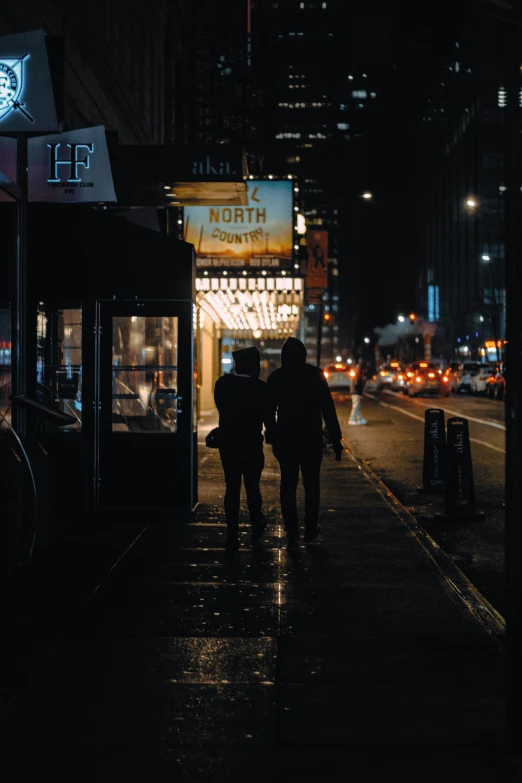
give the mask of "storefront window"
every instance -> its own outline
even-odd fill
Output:
[[[75,417],[75,424],[61,428],[64,431],[81,430],[82,397],[82,308],[66,308],[60,309],[39,303],[37,310],[37,395],[41,401]]]
[[[177,432],[178,386],[178,317],[140,316],[114,316],[112,330],[112,431],[131,432],[167,433]]]

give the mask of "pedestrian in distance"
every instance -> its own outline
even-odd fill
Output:
[[[261,366],[259,349],[253,346],[233,352],[234,372],[222,376],[215,382],[214,399],[219,415],[219,451],[224,473],[226,488],[224,499],[224,506],[227,529],[225,549],[232,554],[239,550],[239,519],[241,486],[243,480],[252,530],[252,542],[258,542],[266,528],[267,521],[262,509],[262,498],[260,488],[260,481],[264,465],[263,438],[263,424],[267,425],[270,420],[268,405],[267,383],[259,379]]]
[[[320,471],[323,455],[323,419],[329,433],[336,459],[340,461],[343,450],[342,435],[332,397],[323,373],[318,367],[306,363],[307,352],[303,342],[290,336],[283,345],[281,353],[281,367],[271,373],[267,381],[273,418],[271,426],[267,430],[267,442],[272,444],[274,454],[280,464],[280,502],[289,550],[297,550],[300,534],[296,497],[300,470],[302,476],[305,498],[304,522],[306,543],[317,542],[319,537],[320,481]]]
[[[358,362],[355,369],[355,375],[352,380],[351,389],[351,395],[352,405],[348,425],[362,425],[367,424],[367,420],[362,415],[360,404],[364,387],[364,377],[362,363]]]

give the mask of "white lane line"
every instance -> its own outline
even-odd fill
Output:
[[[399,411],[401,413],[412,418],[420,421],[424,423],[425,418],[411,413],[405,410],[398,406],[392,405],[379,401],[378,404],[384,407]]]
[[[424,423],[425,419],[417,415],[413,414],[408,411],[404,410],[398,406],[392,405],[379,401],[378,404],[384,407],[393,409],[405,415]],[[470,437],[469,439],[470,441],[504,454],[505,453],[505,449],[500,448],[492,445],[492,444]],[[461,417],[464,418],[469,418],[467,417]]]
[[[486,420],[472,417],[466,414],[461,411],[456,411],[440,406],[435,406],[428,405],[417,400],[416,404],[423,408],[438,407],[453,416],[462,417],[474,422],[499,429],[505,431],[506,428],[505,425],[490,420]],[[385,389],[386,393],[392,394],[394,393],[390,391]]]
[[[505,449],[493,446],[493,445],[483,441],[473,438],[469,438],[470,441],[486,447],[501,453],[505,455]]]

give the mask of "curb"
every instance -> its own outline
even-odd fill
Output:
[[[367,479],[391,508],[399,519],[403,522],[434,564],[452,592],[456,594],[466,607],[480,623],[487,633],[494,637],[500,649],[504,646],[506,623],[505,619],[490,603],[470,581],[454,562],[440,547],[408,509],[404,506],[379,477],[370,464],[359,457],[345,439],[344,441],[345,449],[352,460],[363,473]]]

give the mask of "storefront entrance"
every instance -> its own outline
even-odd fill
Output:
[[[174,507],[193,508],[197,503],[195,393],[193,318],[193,304],[186,301],[101,301],[97,303],[95,374],[95,460],[94,471],[95,507]]]

